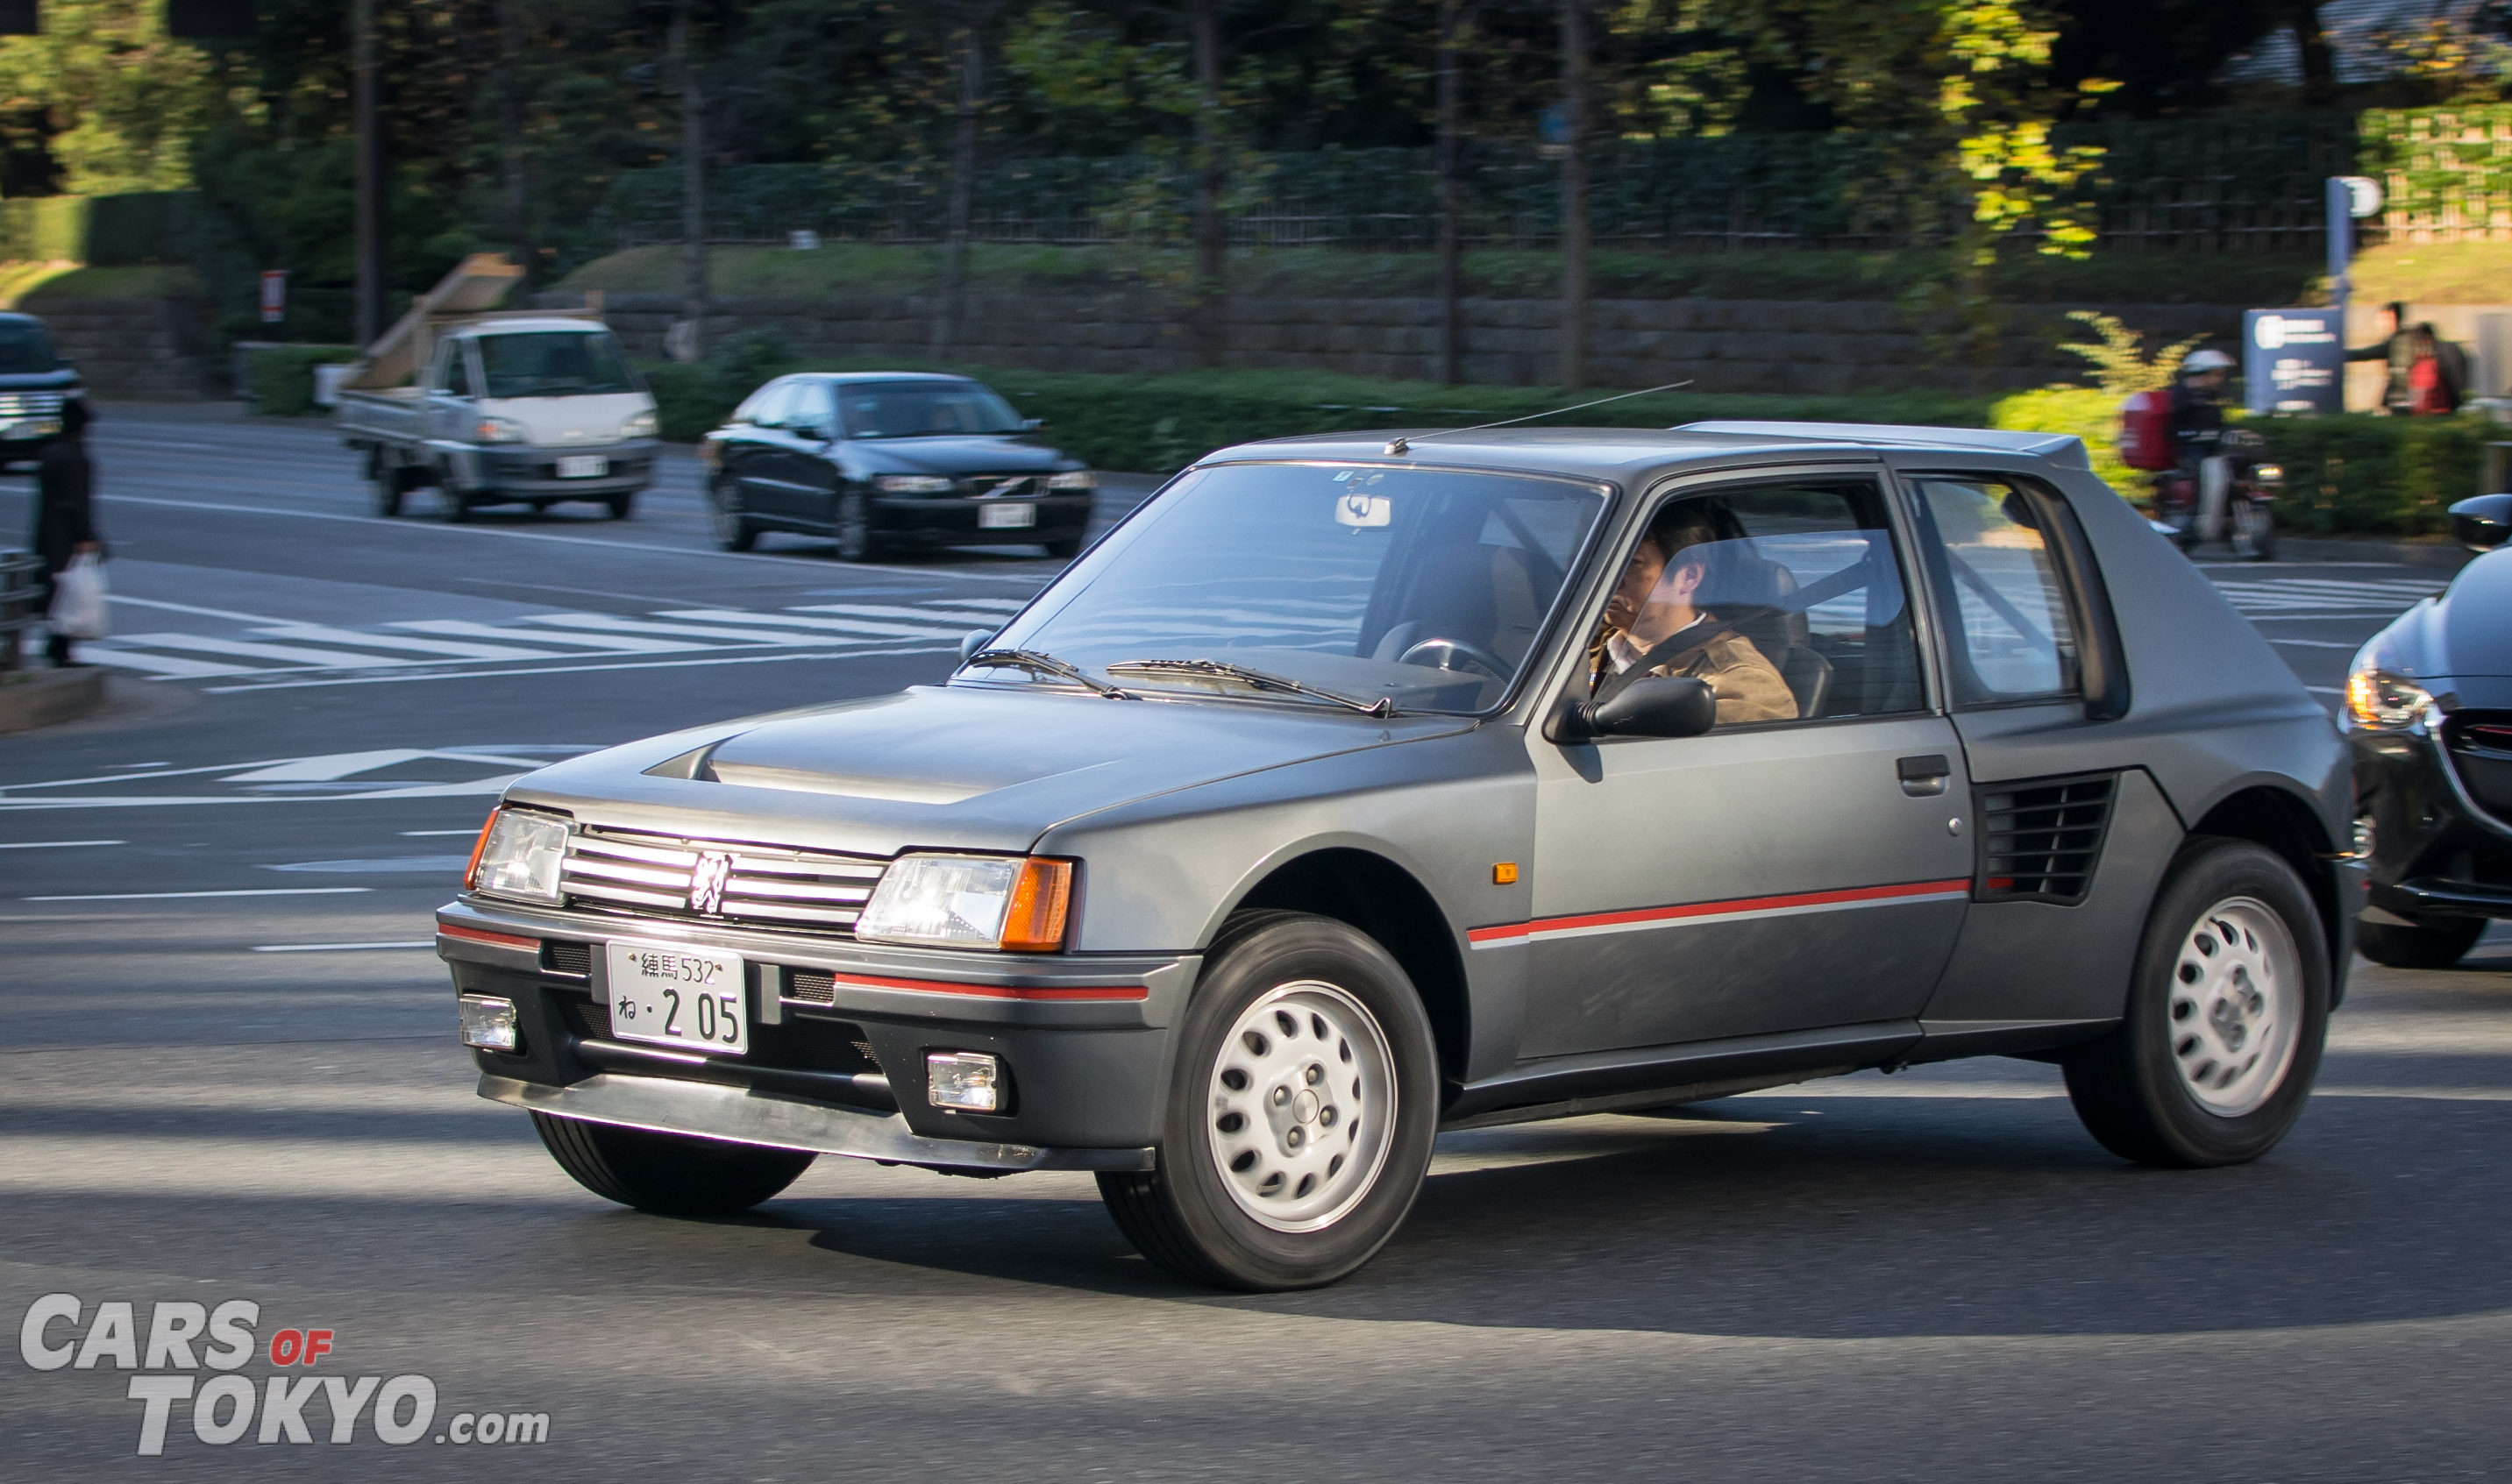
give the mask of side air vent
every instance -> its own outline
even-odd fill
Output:
[[[2116,791],[2116,774],[2100,774],[2000,785],[1980,791],[1978,804],[1980,859],[1974,895],[1982,901],[2022,900],[2071,904],[2083,901],[2098,867]]]
[[[831,1004],[835,1000],[833,976],[829,971],[793,968],[786,972],[786,986],[782,996],[786,1001],[815,1004]]]
[[[542,967],[550,973],[577,977],[589,977],[592,949],[590,944],[558,940],[544,940],[542,947]]]

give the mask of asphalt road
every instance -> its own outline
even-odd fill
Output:
[[[2512,941],[2493,939],[2455,972],[2359,970],[2312,1110],[2279,1152],[2241,1170],[2166,1174],[2124,1167],[2080,1133],[2051,1068],[1998,1061],[1855,1077],[1707,1105],[1682,1117],[1608,1117],[1448,1136],[1418,1212],[1377,1263],[1336,1289],[1282,1297],[1218,1296],[1170,1281],[1128,1251],[1080,1175],[982,1182],[825,1159],[784,1197],[738,1221],[666,1222],[608,1207],[565,1180],[515,1113],[473,1098],[428,924],[501,781],[543,760],[688,722],[938,679],[961,633],[1034,592],[1054,564],[1017,551],[850,569],[797,538],[745,558],[710,550],[687,462],[628,524],[560,513],[457,526],[369,519],[353,463],[320,429],[113,409],[97,436],[117,596],[116,704],[104,718],[0,741],[0,1312],[13,1329],[40,1295],[75,1295],[85,1361],[44,1371],[0,1351],[0,1477],[52,1480],[137,1477],[954,1478],[2434,1479],[2505,1473],[2512,1325]],[[234,1443],[204,1443],[189,1400],[169,1400],[163,1456],[136,1458],[147,1413],[98,1306],[129,1302],[142,1350],[158,1305],[256,1303],[254,1415]],[[2375,560],[2212,569],[2309,683],[2332,696],[2356,643],[2446,573]],[[427,1378],[433,1420],[406,1446],[381,1442],[370,1416],[334,1446],[324,1399],[260,1441],[271,1377]],[[460,1444],[456,1414],[548,1414],[546,1442]],[[331,1333],[310,1371],[270,1362],[281,1331]],[[0,481],[0,529],[22,528],[22,480]],[[156,1367],[209,1394],[223,1372]]]

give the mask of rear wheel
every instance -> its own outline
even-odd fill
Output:
[[[472,511],[470,501],[458,485],[450,466],[441,463],[435,468],[433,481],[440,495],[439,518],[449,523],[459,524],[469,521]]]
[[[371,476],[373,509],[376,516],[386,519],[397,518],[401,515],[405,490],[403,470],[377,458]]]
[[[1069,562],[1079,555],[1084,543],[1082,537],[1077,535],[1046,541],[1044,545],[1045,552],[1051,559]]]
[[[836,503],[833,515],[836,556],[844,562],[855,563],[877,560],[882,553],[882,544],[874,529],[871,503],[868,496],[858,491],[842,494]]]
[[[2237,552],[2252,561],[2270,562],[2275,561],[2277,540],[2273,513],[2269,505],[2236,496],[2233,515],[2234,530],[2233,544]]]
[[[608,1199],[654,1214],[697,1216],[728,1214],[753,1207],[788,1188],[817,1157],[810,1152],[760,1147],[563,1118],[535,1112],[531,1115],[536,1131],[556,1162],[582,1187]]]
[[[1436,1124],[1437,1072],[1430,1026],[1412,983],[1382,946],[1341,921],[1298,914],[1249,914],[1226,929],[1186,1015],[1156,1172],[1099,1175],[1100,1192],[1119,1230],[1153,1262],[1190,1280],[1261,1292],[1330,1283],[1360,1267],[1385,1243],[1410,1210],[1426,1173]]]
[[[753,548],[759,531],[746,516],[739,482],[728,475],[721,475],[710,486],[710,516],[716,541],[724,551],[746,552]]]
[[[635,493],[631,491],[608,496],[604,502],[608,508],[610,520],[625,520],[632,516],[635,505]]]
[[[2149,914],[2122,1024],[2075,1052],[2063,1063],[2069,1094],[2086,1128],[2110,1152],[2139,1162],[2175,1167],[2215,1166],[2256,1159],[2279,1142],[2299,1114],[2320,1065],[2332,980],[2318,915],[2301,880],[2286,861],[2253,842],[2201,837],[2184,844]]]
[[[2358,922],[2357,950],[2374,963],[2396,968],[2436,969],[2449,967],[2461,959],[2485,933],[2487,918],[2434,918],[2410,925]]]

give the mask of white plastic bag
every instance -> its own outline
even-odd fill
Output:
[[[111,630],[107,606],[107,584],[96,553],[81,553],[74,556],[67,567],[54,578],[55,591],[48,619],[52,631],[73,641],[95,641],[106,638]]]

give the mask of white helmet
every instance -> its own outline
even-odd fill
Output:
[[[2223,352],[2212,349],[2200,349],[2188,355],[2181,364],[2181,373],[2186,374],[2217,371],[2231,371],[2235,365],[2232,359]]]

